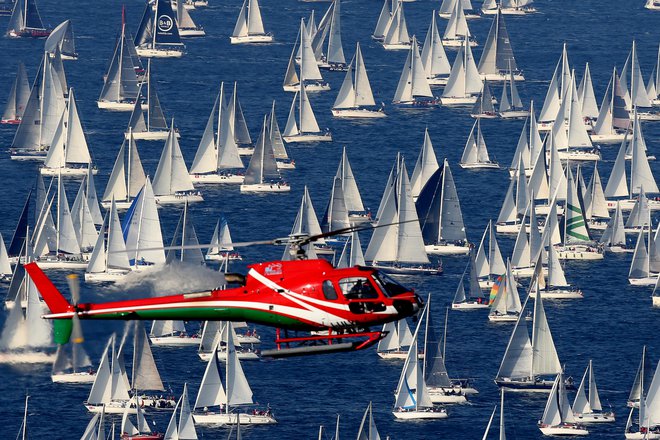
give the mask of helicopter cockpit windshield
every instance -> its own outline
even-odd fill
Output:
[[[380,288],[386,296],[392,297],[406,293],[411,291],[411,289],[405,287],[392,278],[385,274],[381,272],[376,272],[372,275],[375,280]]]

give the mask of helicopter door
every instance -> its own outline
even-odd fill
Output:
[[[351,312],[358,314],[385,311],[386,307],[382,302],[378,301],[379,295],[377,291],[366,277],[352,277],[341,279],[338,284],[343,295],[348,301]]]

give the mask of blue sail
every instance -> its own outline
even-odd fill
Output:
[[[415,205],[421,225],[423,238],[425,243],[436,243],[439,239],[438,234],[440,227],[440,207],[442,200],[442,179],[443,169],[442,167],[434,172],[420,192]]]
[[[34,0],[27,0],[25,4],[26,10],[24,11],[25,15],[25,28],[34,29],[45,29],[41,18],[37,8],[36,1]]]
[[[23,247],[27,235],[29,211],[29,207],[31,198],[32,190],[30,190],[26,200],[10,243],[8,250],[8,254],[10,257],[19,256]]]
[[[122,227],[122,234],[125,242],[127,240],[128,234],[130,227],[130,225],[136,209],[137,203],[142,203],[141,197],[144,187],[143,187],[133,200],[129,208],[126,213]]]
[[[167,45],[182,45],[179,34],[177,25],[170,1],[171,0],[157,0],[156,19],[154,45],[164,44]]]

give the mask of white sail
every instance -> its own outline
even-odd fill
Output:
[[[509,38],[508,32],[501,12],[498,8],[496,17],[491,26],[478,67],[479,73],[483,75],[492,74],[497,74],[510,70],[516,70],[517,66]]]
[[[623,196],[628,197],[630,194],[628,187],[626,176],[625,154],[627,142],[627,136],[623,141],[620,147],[613,167],[608,180],[604,193],[606,197],[621,197]]]
[[[219,94],[215,101],[200,141],[197,151],[190,169],[190,173],[196,174],[199,173],[209,173],[217,170],[218,156],[218,147],[215,142],[215,136],[214,123],[218,109],[218,105],[220,98]]]
[[[533,328],[532,333],[533,361],[532,362],[532,377],[535,375],[544,375],[557,374],[561,372],[561,365],[556,350],[554,342],[547,320],[543,304],[541,291],[537,292],[537,294],[534,305]]]
[[[342,157],[335,177],[340,177],[344,197],[344,201],[348,212],[362,212],[365,210],[359,190],[350,164],[347,155],[345,146],[342,152]]]
[[[532,369],[533,355],[533,351],[528,332],[526,321],[523,313],[520,314],[513,330],[497,374],[497,378],[530,378]]]
[[[204,375],[202,379],[194,406],[195,409],[201,409],[208,407],[216,406],[226,403],[227,398],[220,374],[219,363],[217,353],[217,344],[216,344],[208,361]]]
[[[355,55],[349,66],[341,88],[332,108],[355,108],[361,106],[370,106],[375,105],[375,102],[360,47],[358,41]]]
[[[632,157],[630,191],[631,195],[639,194],[642,186],[647,193],[656,193],[660,192],[650,167],[645,150],[645,144],[641,132],[640,125],[636,110],[635,112],[633,131],[633,136],[631,142]]]
[[[418,44],[415,36],[413,36],[410,50],[402,71],[394,97],[394,102],[411,102],[417,97],[433,97],[433,94],[428,83],[419,50]]]
[[[242,369],[231,335],[233,331],[231,322],[227,322],[227,326],[226,351],[227,352],[226,389],[227,406],[231,406],[245,404],[253,404],[252,392]]]
[[[111,381],[112,379],[110,363],[108,356],[110,351],[110,347],[113,347],[112,352],[114,353],[115,334],[113,334],[105,347],[98,366],[95,379],[90,391],[87,401],[90,404],[98,404],[109,403],[111,399]]]
[[[433,405],[430,399],[428,389],[418,361],[418,345],[417,341],[419,330],[421,326],[421,321],[420,321],[409,348],[399,381],[395,395],[395,401],[394,405],[396,408],[413,409],[418,410],[422,408],[431,408]]]
[[[425,129],[424,141],[411,176],[411,189],[413,197],[416,198],[419,194],[430,178],[439,168],[437,158],[428,132],[428,128]]]
[[[578,89],[578,95],[581,107],[583,117],[593,119],[597,119],[599,115],[599,111],[594,91],[589,67],[589,63],[586,63],[584,75]]]
[[[323,80],[322,76],[320,71],[312,48],[310,39],[305,26],[304,19],[301,19],[300,37],[301,45],[300,74],[300,81],[302,82],[306,80],[319,81]]]
[[[172,120],[169,134],[164,146],[153,181],[153,191],[156,196],[177,194],[177,192],[190,191],[194,189],[191,178],[189,174],[184,160],[181,151],[174,127],[174,121]]]
[[[129,259],[132,265],[143,261],[152,264],[165,263],[165,255],[163,249],[163,242],[160,221],[153,191],[150,179],[147,177],[144,187],[133,202],[132,208],[124,220],[124,234],[128,251]]]
[[[451,70],[451,66],[449,62],[441,39],[437,27],[435,10],[433,11],[431,23],[427,32],[421,53],[421,57],[426,75],[427,79],[430,79],[440,75],[449,75]]]

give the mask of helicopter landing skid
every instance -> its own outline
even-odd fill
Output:
[[[352,333],[344,333],[336,334],[329,330],[327,334],[318,334],[302,337],[290,337],[286,336],[282,337],[280,329],[276,329],[276,349],[262,350],[261,357],[279,358],[319,354],[325,353],[344,352],[361,350],[369,347],[375,344],[386,335],[379,331],[372,331]]]

